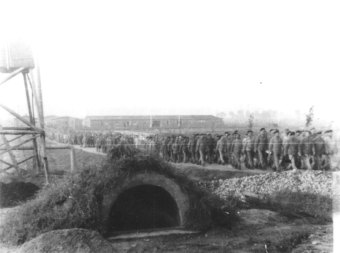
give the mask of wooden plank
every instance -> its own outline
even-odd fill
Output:
[[[22,71],[26,69],[23,67],[21,68],[20,68],[16,70],[11,73],[5,78],[0,82],[0,85],[4,84],[6,82],[22,72]]]
[[[34,155],[32,156],[31,156],[19,162],[17,162],[17,165],[21,164],[35,157]],[[1,171],[5,171],[15,166],[13,165],[11,165],[7,167],[1,170]],[[20,169],[18,166],[18,171]]]
[[[25,160],[21,160],[19,163],[18,161],[18,165],[23,163],[35,157],[33,156],[35,155],[33,155],[29,157],[24,159]]]
[[[46,147],[46,149],[51,149],[53,150],[56,149],[54,150],[59,149],[70,149],[73,147],[71,146],[52,146],[50,147]]]
[[[71,146],[70,151],[70,158],[71,172],[76,172],[77,170],[76,158],[75,154],[75,150],[73,146]]]
[[[9,166],[13,166],[13,165],[1,159],[0,158],[0,162],[1,162]]]
[[[6,135],[1,135],[2,141],[3,141],[5,145],[6,151],[0,153],[0,155],[1,155],[8,152],[9,155],[12,162],[12,165],[9,167],[14,167],[16,170],[18,176],[20,177],[20,174],[18,164],[16,159],[15,156],[10,148],[11,148],[11,147],[8,142],[6,137],[4,136]]]
[[[31,104],[30,95],[28,85],[28,75],[27,71],[22,73],[23,77],[25,86],[27,105],[30,119],[30,123],[35,126],[35,121],[33,113],[33,104]],[[35,158],[33,167],[37,169],[39,172],[42,171],[41,163],[40,158],[38,152],[38,146],[37,141],[35,138],[33,141],[34,151],[33,151],[35,155],[36,158]],[[32,85],[30,85],[31,87],[31,91],[32,89]],[[33,96],[32,99],[33,101]]]
[[[39,111],[40,104],[38,98],[37,100],[38,96],[37,91],[34,83],[33,82],[33,76],[32,79],[29,73],[27,76],[28,80],[30,84],[32,91],[34,99],[35,97],[34,101],[37,109]],[[39,125],[40,124],[40,120],[38,117],[39,121]]]
[[[40,68],[38,60],[38,58],[36,58],[36,80],[37,84],[31,80],[29,79],[31,82],[32,91],[35,97],[37,104],[37,110],[39,118],[39,125],[41,129],[44,129],[44,119],[43,102],[41,86],[40,72]],[[45,133],[44,131],[40,138],[39,143],[40,141],[40,151],[43,163],[43,168],[44,168],[46,184],[48,185],[50,180],[49,177],[49,171],[47,158],[46,153],[46,146]]]
[[[38,131],[20,131],[4,130],[0,130],[0,134],[9,135],[20,135],[35,134],[39,134],[42,132]]]
[[[14,146],[10,146],[6,147],[7,150],[0,152],[0,155],[4,154],[13,150],[16,148],[21,146],[29,142],[38,137],[39,136],[35,136],[33,137],[32,137]],[[4,136],[3,134],[2,136]]]
[[[51,150],[66,149],[70,149],[70,146],[52,146],[51,147],[47,147],[45,148]],[[34,147],[32,146],[28,147],[17,147],[11,149],[13,150],[34,150]],[[4,148],[0,148],[0,150],[7,150]]]
[[[19,130],[28,131],[33,129],[30,127],[2,127],[3,130],[18,130],[21,131]]]
[[[12,115],[14,116],[25,124],[29,126],[33,129],[40,132],[43,132],[43,130],[37,127],[32,124],[27,120],[9,108],[1,104],[0,103],[0,107],[1,107]]]
[[[8,139],[8,143],[9,143],[18,139],[22,137],[23,136],[18,136],[16,137],[9,140]],[[0,145],[0,147],[4,146],[6,144],[4,143]]]

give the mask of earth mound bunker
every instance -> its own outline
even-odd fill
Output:
[[[186,223],[186,214],[189,208],[189,200],[188,196],[175,181],[161,174],[153,172],[151,173],[138,173],[125,180],[110,193],[104,195],[102,213],[103,221],[108,227],[108,231],[119,231],[139,229],[147,229],[184,226]]]
[[[136,157],[108,162],[104,166],[93,168],[85,168],[81,171],[40,190],[34,199],[26,202],[6,217],[5,221],[0,228],[0,242],[12,245],[19,245],[49,231],[63,229],[82,228],[97,231],[104,236],[110,236],[119,234],[123,231],[135,231],[170,228],[179,228],[202,231],[215,226],[231,227],[238,217],[235,207],[234,202],[220,199],[220,198],[200,188],[197,182],[191,180],[171,165],[152,157]]]

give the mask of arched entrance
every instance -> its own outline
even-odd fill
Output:
[[[178,207],[175,201],[169,193],[161,187],[152,185],[140,185],[128,189],[120,194],[114,204],[110,212],[110,215],[108,223],[108,230],[112,231],[137,230],[144,229],[163,228],[179,226],[180,224]]]
[[[101,211],[103,225],[108,234],[115,231],[146,229],[171,227],[178,226],[184,226],[186,223],[186,214],[189,208],[189,200],[187,195],[175,181],[163,175],[152,172],[153,173],[139,173],[132,175],[128,178],[122,179],[120,184],[110,191],[104,194]]]

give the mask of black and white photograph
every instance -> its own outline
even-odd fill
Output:
[[[264,253],[340,253],[340,1],[290,0],[284,1],[270,0],[180,0],[110,1],[106,0],[12,1],[0,0],[0,253],[151,253],[162,252],[185,253],[207,252]]]

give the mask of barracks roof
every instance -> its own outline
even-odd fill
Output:
[[[73,117],[67,116],[47,116],[46,115],[45,120],[50,121],[59,120],[66,119],[70,119],[81,120],[81,119]]]
[[[162,120],[160,119],[167,120],[177,119],[186,120],[221,120],[221,118],[215,116],[209,115],[130,115],[132,116],[127,115],[124,115],[120,116],[88,116],[84,119],[93,120],[144,120],[157,119]]]

